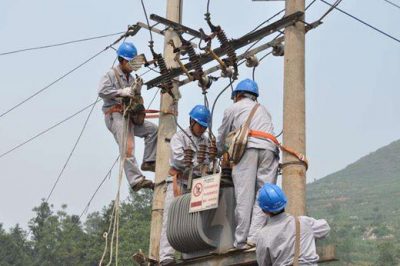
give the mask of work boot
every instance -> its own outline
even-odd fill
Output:
[[[150,189],[154,190],[154,183],[150,180],[147,179],[143,176],[141,180],[138,183],[131,187],[134,192],[136,192],[143,188],[146,189]]]
[[[248,241],[244,247],[243,248],[244,251],[247,252],[251,252],[256,250],[256,244]]]
[[[155,168],[156,164],[155,161],[150,161],[152,162],[143,162],[141,166],[141,170],[144,171],[148,171],[155,172]]]
[[[171,258],[167,259],[166,259],[160,262],[160,265],[162,266],[166,266],[175,265],[176,263],[175,259]]]

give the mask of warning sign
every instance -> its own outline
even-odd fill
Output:
[[[189,213],[195,212],[202,211],[210,209],[218,208],[219,193],[220,181],[220,173],[212,175],[194,179],[192,185],[190,206]]]

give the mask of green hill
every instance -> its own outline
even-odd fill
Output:
[[[362,158],[343,169],[308,185],[307,198],[309,215],[318,218],[326,218],[331,226],[332,230],[328,241],[336,244],[339,262],[330,265],[400,265],[400,139]]]

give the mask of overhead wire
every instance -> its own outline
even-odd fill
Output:
[[[49,200],[57,185],[67,166],[81,138],[85,130],[89,120],[91,116],[95,106],[99,99],[99,96],[97,96],[95,103],[96,104],[93,104],[91,109],[86,119],[78,137],[75,142],[71,151],[68,156],[66,161],[63,166],[51,190],[46,199],[46,203]]]
[[[150,25],[147,13],[143,0],[141,0],[141,3],[145,17],[147,24],[150,36],[150,41],[153,42],[153,38],[151,29],[152,27]]]
[[[89,108],[93,106],[98,102],[101,100],[99,99],[93,103],[81,109],[73,114],[58,122],[52,126],[42,131],[25,141],[15,146],[11,149],[1,154],[0,153],[0,158],[1,158],[14,151],[37,138],[53,129],[67,121],[78,115]]]
[[[395,7],[399,8],[400,10],[400,6],[388,0],[383,0],[386,2],[390,4]]]
[[[89,58],[82,63],[75,67],[71,70],[66,73],[54,81],[47,85],[43,88],[37,91],[30,96],[26,98],[17,104],[0,114],[0,118],[4,116],[17,108],[23,104],[27,102],[33,98],[46,90],[64,78],[92,60],[99,55],[108,49],[109,46]]]
[[[331,12],[339,5],[342,0],[336,0],[333,4],[329,4],[330,8],[320,17],[319,21],[321,21]]]
[[[211,110],[211,114],[210,117],[211,115],[210,126],[210,131],[212,130],[213,120],[213,116],[215,107],[218,100],[223,93],[230,87],[232,87],[232,85],[234,82],[234,80],[230,78],[229,84],[218,94],[213,103]],[[232,89],[233,91],[233,88]]]
[[[351,14],[323,0],[320,0],[324,3],[328,5],[346,15],[355,20],[372,29],[393,40],[400,43],[400,39],[396,38],[393,36],[389,34],[366,22]]]
[[[75,43],[88,41],[97,39],[109,37],[117,35],[124,33],[125,32],[119,32],[115,33],[97,36],[81,39],[70,41],[59,43],[47,45],[37,46],[38,47],[25,48],[11,51],[5,52],[0,53],[0,57],[1,56],[12,54],[29,51],[35,50],[44,49],[55,47],[62,46]]]
[[[102,180],[98,186],[95,191],[90,198],[88,202],[85,206],[85,207],[81,213],[79,217],[79,219],[87,212],[92,201],[99,190],[104,183],[106,179],[111,177],[111,174],[113,169],[118,161],[120,156],[118,154],[118,156],[107,173]]]
[[[161,88],[158,88],[154,95],[153,95],[152,99],[149,104],[148,103],[147,109],[150,109],[151,106],[159,92]]]

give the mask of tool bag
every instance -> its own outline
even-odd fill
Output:
[[[232,162],[235,164],[239,163],[245,151],[247,145],[249,133],[250,132],[249,125],[256,111],[260,104],[256,102],[256,104],[252,109],[245,123],[242,125],[237,129],[229,133],[225,140],[225,145],[228,149],[228,152],[231,163]]]

